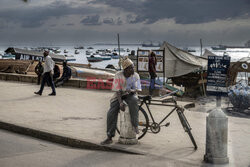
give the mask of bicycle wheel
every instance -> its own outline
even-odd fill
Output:
[[[186,132],[187,132],[194,146],[195,150],[198,148],[194,138],[191,132],[191,128],[183,112],[178,109],[177,108],[177,112],[181,123],[185,131]]]
[[[149,125],[149,119],[147,114],[145,110],[141,107],[139,107],[139,113],[138,120],[139,118],[138,123],[139,121],[138,126],[139,132],[138,136],[138,140],[142,138],[147,132]]]
[[[138,136],[138,140],[142,138],[147,132],[149,125],[149,120],[147,114],[143,108],[141,107],[139,107],[138,118],[138,126],[139,134],[136,136]],[[117,125],[117,129],[116,129],[119,135],[120,133],[120,118],[118,118]]]

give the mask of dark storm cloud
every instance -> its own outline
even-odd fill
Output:
[[[68,26],[74,26],[76,24],[70,23],[64,25]]]
[[[104,24],[114,25],[115,24],[113,18],[104,18],[103,21]]]
[[[204,23],[214,21],[218,19],[229,19],[241,17],[244,17],[250,13],[250,0],[146,0],[142,1],[138,0],[130,1],[132,0],[96,0],[91,3],[104,4],[108,5],[112,7],[116,7],[125,10],[123,11],[131,12],[137,16],[134,19],[129,21],[129,23],[139,23],[143,22],[149,24],[150,24],[162,19],[175,19],[176,23],[183,24],[187,24]]]
[[[33,28],[38,27],[43,25],[45,21],[53,17],[58,18],[65,16],[72,15],[84,15],[98,12],[101,9],[97,9],[87,6],[83,6],[73,7],[73,4],[68,4],[64,2],[56,1],[46,6],[33,7],[33,8],[29,7],[8,9],[1,9],[0,12],[0,19],[5,20],[5,22],[12,22],[16,23],[21,24],[22,27],[27,28]]]
[[[93,16],[88,16],[84,18],[81,22],[83,25],[90,25],[88,26],[93,25],[101,25],[101,22],[98,20],[100,20],[100,16],[98,15],[91,15]]]
[[[113,25],[122,25],[123,23],[123,22],[119,16],[117,19],[111,18],[104,18],[103,21],[104,24]]]

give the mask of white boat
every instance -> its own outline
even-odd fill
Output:
[[[65,48],[64,53],[68,53],[68,49],[67,51]]]
[[[1,56],[3,60],[4,59],[15,59],[15,55],[13,55],[9,53],[8,53],[6,54],[5,54]]]
[[[94,51],[86,50],[86,55],[91,55],[93,52]]]

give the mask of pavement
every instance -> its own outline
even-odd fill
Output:
[[[70,145],[74,147],[125,152],[145,155],[150,155],[169,159],[172,161],[181,162],[190,166],[212,166],[203,162],[203,157],[205,153],[206,119],[207,113],[203,111],[207,109],[205,106],[198,108],[202,112],[197,112],[197,108],[186,110],[185,114],[192,128],[192,133],[198,145],[198,149],[194,150],[191,142],[188,136],[184,131],[179,121],[176,112],[169,117],[170,127],[162,127],[159,134],[148,133],[141,139],[137,145],[124,145],[118,144],[118,134],[114,139],[114,143],[108,146],[101,146],[100,142],[106,138],[106,115],[109,108],[109,100],[114,93],[102,90],[103,91],[74,88],[57,88],[57,96],[48,96],[52,89],[46,86],[42,96],[34,95],[33,92],[38,91],[39,86],[34,84],[17,82],[0,81],[0,128],[2,128],[63,144]],[[228,144],[228,150],[229,164],[222,166],[250,166],[250,130],[249,132],[250,122],[248,118],[241,118],[228,116],[229,121]],[[156,120],[161,119],[171,109],[167,107],[151,106],[152,110]],[[180,105],[184,105],[190,102],[180,101]],[[208,105],[211,109],[211,104]]]
[[[82,149],[78,149],[65,146],[41,140],[27,136],[9,132],[4,130],[0,130],[0,166],[3,167],[118,167],[141,167],[164,166],[170,167],[183,166],[188,166],[184,163],[178,162],[161,157],[154,156],[150,155],[144,155],[126,154],[122,153],[101,151]]]

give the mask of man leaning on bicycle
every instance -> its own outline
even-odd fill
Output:
[[[122,64],[123,70],[116,73],[113,81],[112,91],[115,91],[115,93],[111,99],[110,104],[110,108],[107,114],[107,138],[100,144],[110,144],[112,143],[112,139],[115,135],[115,130],[116,132],[118,114],[120,110],[125,111],[125,105],[124,100],[128,105],[131,118],[131,122],[135,132],[138,133],[138,109],[139,111],[138,100],[136,94],[137,91],[141,91],[141,87],[140,78],[138,74],[139,73],[134,72],[134,67],[133,63],[130,59],[126,58],[128,59],[123,60]]]

